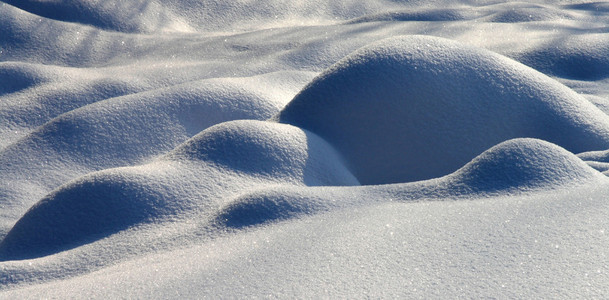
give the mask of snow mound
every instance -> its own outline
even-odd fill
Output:
[[[499,5],[504,7],[503,10],[493,13],[489,19],[490,22],[509,23],[531,22],[572,19],[571,15],[563,10],[554,7],[516,2],[514,3],[507,2]]]
[[[609,117],[581,96],[558,82],[513,60],[489,51],[445,39],[425,36],[406,36],[383,40],[356,51],[321,74],[299,93],[274,119],[312,131],[328,141],[345,157],[351,170],[362,184],[394,183],[433,178],[451,173],[487,149],[503,141],[520,137],[538,138],[557,144],[574,153],[609,148]]]
[[[139,179],[116,172],[112,173],[106,172],[89,176],[61,188],[35,204],[15,225],[0,244],[0,260],[24,259],[43,256],[78,246],[104,237],[110,234],[142,222],[158,219],[171,214],[176,214],[175,210],[184,209],[178,205],[173,205],[174,201],[168,201],[147,186]]]
[[[221,123],[212,127],[191,139],[169,154],[168,158],[176,160],[184,159],[206,161],[224,169],[276,179],[281,178],[297,178],[307,185],[358,185],[358,182],[342,163],[343,160],[330,145],[316,135],[293,126],[268,122],[244,120]]]
[[[604,173],[605,175],[609,176],[608,172],[609,170],[609,150],[602,150],[600,151],[593,151],[585,152],[577,154],[578,157],[585,162],[590,166],[595,169],[599,171]]]
[[[277,112],[279,105],[273,102],[262,93],[245,88],[236,83],[210,80],[177,85],[170,88],[106,99],[63,114],[42,125],[38,129],[9,147],[5,152],[13,152],[12,148],[19,149],[20,154],[11,155],[11,162],[18,162],[25,152],[30,151],[37,145],[46,144],[62,155],[64,161],[67,157],[75,161],[91,160],[86,166],[111,167],[117,163],[132,163],[143,157],[149,157],[169,150],[207,127],[226,121],[237,119],[265,119]]]
[[[294,194],[295,190],[287,191],[284,189],[268,189],[253,192],[239,197],[221,210],[216,218],[216,222],[220,225],[235,228],[240,228],[293,218],[308,214],[312,214],[319,211],[328,210],[335,206],[332,202],[326,199],[317,197],[300,189],[300,193]]]
[[[222,208],[216,218],[217,224],[228,227],[241,228],[295,218],[340,208],[394,201],[408,202],[435,199],[450,199],[478,197],[482,194],[510,195],[543,190],[563,189],[580,185],[596,180],[606,180],[605,176],[589,166],[575,155],[556,145],[542,140],[527,138],[518,138],[501,143],[489,149],[452,174],[433,180],[387,185],[351,187],[324,187],[320,188],[302,187],[275,187],[258,190],[238,197]]]
[[[564,4],[563,9],[573,9],[577,10],[588,11],[595,14],[601,15],[601,14],[609,12],[609,3],[605,2],[583,2],[585,3],[580,3],[565,5]]]
[[[491,148],[475,158],[463,167],[448,177],[453,184],[466,186],[473,191],[479,192],[522,191],[563,187],[604,177],[572,153],[556,145],[542,140],[526,138],[520,138],[507,141]]]
[[[29,12],[43,17],[60,21],[79,23],[96,27],[101,29],[125,32],[149,32],[161,30],[184,30],[188,28],[185,22],[180,20],[176,15],[170,13],[155,1],[143,0],[130,1],[126,2],[113,0],[109,1],[84,1],[80,0],[68,1],[62,1],[8,0],[4,2]]]
[[[581,159],[585,161],[592,161],[609,163],[609,150],[603,150],[599,151],[593,151],[585,152],[577,154],[577,156]]]
[[[517,58],[522,62],[532,67],[545,73],[569,79],[584,80],[601,80],[609,77],[609,56],[605,55],[609,52],[609,36],[605,33],[591,34],[583,36],[568,36],[559,40],[537,48],[522,54]]]
[[[0,195],[5,201],[23,209],[16,214],[21,215],[32,204],[60,185],[87,173],[104,169],[130,165],[149,161],[156,156],[166,153],[196,134],[213,125],[226,121],[238,119],[266,119],[277,113],[282,104],[270,94],[248,86],[249,82],[259,83],[260,77],[240,79],[214,79],[191,82],[167,88],[106,99],[72,110],[53,119],[0,151]],[[0,216],[6,217],[7,212],[0,212]],[[15,222],[17,216],[10,216]],[[11,110],[0,113],[10,114]],[[18,118],[18,113],[10,117]]]
[[[3,82],[0,86],[0,96],[20,91],[28,88],[37,84],[49,80],[43,75],[30,65],[28,64],[13,62],[0,62],[0,82]]]
[[[265,185],[287,184],[294,185],[359,185],[357,181],[341,162],[342,158],[321,138],[293,126],[271,122],[246,120],[227,122],[209,128],[186,142],[167,155],[147,165],[135,167],[110,169],[87,175],[54,191],[30,208],[9,232],[0,244],[0,260],[38,257],[65,250],[99,239],[125,229],[143,224],[178,218],[195,211],[204,215],[213,213],[214,203],[222,203],[227,196],[234,193],[232,189],[260,188]]]
[[[431,21],[429,22],[438,21],[454,21],[466,19],[463,12],[456,9],[425,9],[423,10],[393,11],[364,16],[352,20],[347,23],[351,24],[369,22],[392,21]]]

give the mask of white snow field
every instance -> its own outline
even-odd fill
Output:
[[[107,0],[88,1],[2,0],[0,6],[0,298],[143,298],[496,298],[609,299],[609,4],[605,2],[567,1],[487,1],[333,0],[329,1]]]

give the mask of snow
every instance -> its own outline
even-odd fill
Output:
[[[296,96],[279,114],[278,121],[298,126],[315,132],[330,142],[344,155],[357,178],[364,184],[375,184],[414,181],[442,176],[455,170],[483,151],[503,141],[518,137],[536,137],[558,144],[576,153],[585,151],[605,149],[609,144],[609,118],[592,104],[558,82],[525,66],[497,54],[442,39],[422,36],[408,36],[387,39],[363,48],[348,56],[315,79]]]
[[[607,194],[609,190],[609,65],[608,6],[603,2],[565,1],[496,2],[492,1],[263,1],[25,1],[6,0],[0,4],[0,294],[0,298],[449,298],[606,298],[609,293]]]

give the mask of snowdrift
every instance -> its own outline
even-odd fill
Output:
[[[64,164],[90,159],[94,161],[66,169],[101,168],[136,160],[132,154],[151,156],[146,151],[152,143],[157,151],[168,148],[160,145],[173,137],[152,134],[153,128],[121,124],[128,114],[146,115],[161,110],[166,114],[152,116],[154,124],[177,119],[179,123],[165,126],[191,132],[215,123],[219,124],[203,131],[156,161],[143,166],[108,170],[86,176],[58,189],[34,205],[12,228],[0,244],[0,257],[4,260],[40,257],[79,246],[131,227],[199,214],[222,226],[237,228],[386,199],[418,200],[428,198],[452,198],[484,193],[508,193],[564,187],[604,177],[572,153],[603,148],[609,141],[609,118],[590,103],[558,82],[500,55],[444,39],[421,36],[410,36],[384,40],[356,51],[312,81],[273,119],[301,127],[266,121],[238,121],[222,123],[222,119],[230,119],[241,113],[254,112],[253,118],[273,110],[252,96],[234,91],[235,97],[223,99],[223,92],[210,101],[215,89],[206,89],[208,97],[193,102],[189,97],[179,102],[159,103],[154,106],[139,106],[144,95],[125,97],[117,106],[99,102],[55,119],[11,147],[22,150],[29,148],[21,144],[40,145],[43,139],[57,148]],[[394,182],[402,184],[372,187],[335,188],[313,189],[301,186],[346,186]],[[230,183],[255,189],[231,200]],[[129,140],[124,128],[129,128],[134,136],[145,137],[142,144],[119,144]],[[24,166],[14,165],[10,147],[3,152],[15,170],[23,171]],[[211,122],[193,116],[197,109],[212,118]],[[536,139],[509,139],[523,136],[543,138],[567,149]],[[80,137],[106,141],[102,145],[75,139]],[[225,107],[223,102],[233,105],[225,118],[219,115]],[[179,177],[183,185],[177,189],[171,186]],[[441,176],[433,181],[409,182]],[[57,143],[62,135],[71,140]],[[190,177],[198,172],[206,175]]]
[[[31,132],[0,150],[0,169],[7,180],[0,181],[0,196],[16,207],[21,207],[21,211],[1,212],[2,215],[14,218],[24,213],[30,205],[61,185],[93,171],[148,162],[172,149],[201,131],[215,124],[236,119],[266,119],[277,113],[282,105],[281,94],[274,95],[249,86],[274,81],[273,77],[280,76],[286,80],[292,74],[280,73],[245,79],[214,79],[191,82],[169,88],[115,97],[93,103],[87,104],[91,99],[84,95],[66,100],[75,105],[84,96],[83,106],[62,114],[41,125]],[[39,108],[59,104],[51,96],[43,102],[31,106]],[[20,118],[14,110],[5,110],[6,120]],[[106,88],[113,89],[111,84]]]
[[[589,166],[576,156],[562,148],[550,143],[535,139],[513,139],[492,147],[452,174],[435,180],[400,184],[345,188],[304,189],[300,188],[271,188],[254,192],[240,197],[223,208],[216,220],[225,226],[238,228],[293,218],[350,206],[369,205],[376,202],[436,200],[445,199],[464,199],[487,194],[498,194],[521,193],[546,190],[571,188],[593,182],[599,182],[607,178]]]
[[[357,181],[341,162],[342,158],[324,141],[315,135],[289,125],[257,121],[234,121],[219,124],[208,129],[189,140],[164,157],[150,164],[137,167],[112,169],[91,174],[60,188],[34,205],[15,225],[0,244],[0,259],[5,260],[37,257],[72,248],[139,224],[184,218],[195,213],[210,215],[219,204],[236,190],[260,187],[281,183],[285,184],[314,186],[323,185],[359,185]],[[178,181],[180,186],[173,186]]]
[[[442,176],[454,171],[485,150],[505,140],[521,137],[539,138],[559,145],[574,153],[604,149],[609,146],[609,118],[584,98],[547,76],[505,57],[481,49],[434,37],[410,36],[385,40],[356,51],[319,76],[299,93],[275,118],[280,122],[295,125],[319,134],[337,148],[347,159],[350,168],[362,184],[372,184],[414,181]]]
[[[609,255],[609,202],[609,122],[608,5],[601,3],[533,1],[524,2],[468,1],[359,1],[347,0],[292,2],[273,0],[228,2],[212,0],[62,1],[6,0],[0,7],[0,298],[200,298],[203,294],[223,298],[488,298],[606,298],[609,269],[603,262]]]

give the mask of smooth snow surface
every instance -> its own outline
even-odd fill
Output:
[[[311,130],[325,138],[343,153],[354,173],[363,184],[376,184],[411,181],[438,177],[452,172],[486,149],[502,141],[518,137],[535,137],[558,144],[575,153],[609,148],[609,117],[581,96],[552,79],[527,67],[495,53],[442,39],[422,36],[409,37],[384,40],[361,49],[343,59],[308,85],[284,108],[277,118],[281,122],[287,123]]]
[[[609,202],[609,6],[602,2],[564,1],[497,2],[493,1],[217,1],[213,0],[57,1],[6,1],[0,5],[0,298],[488,298],[609,298]]]

